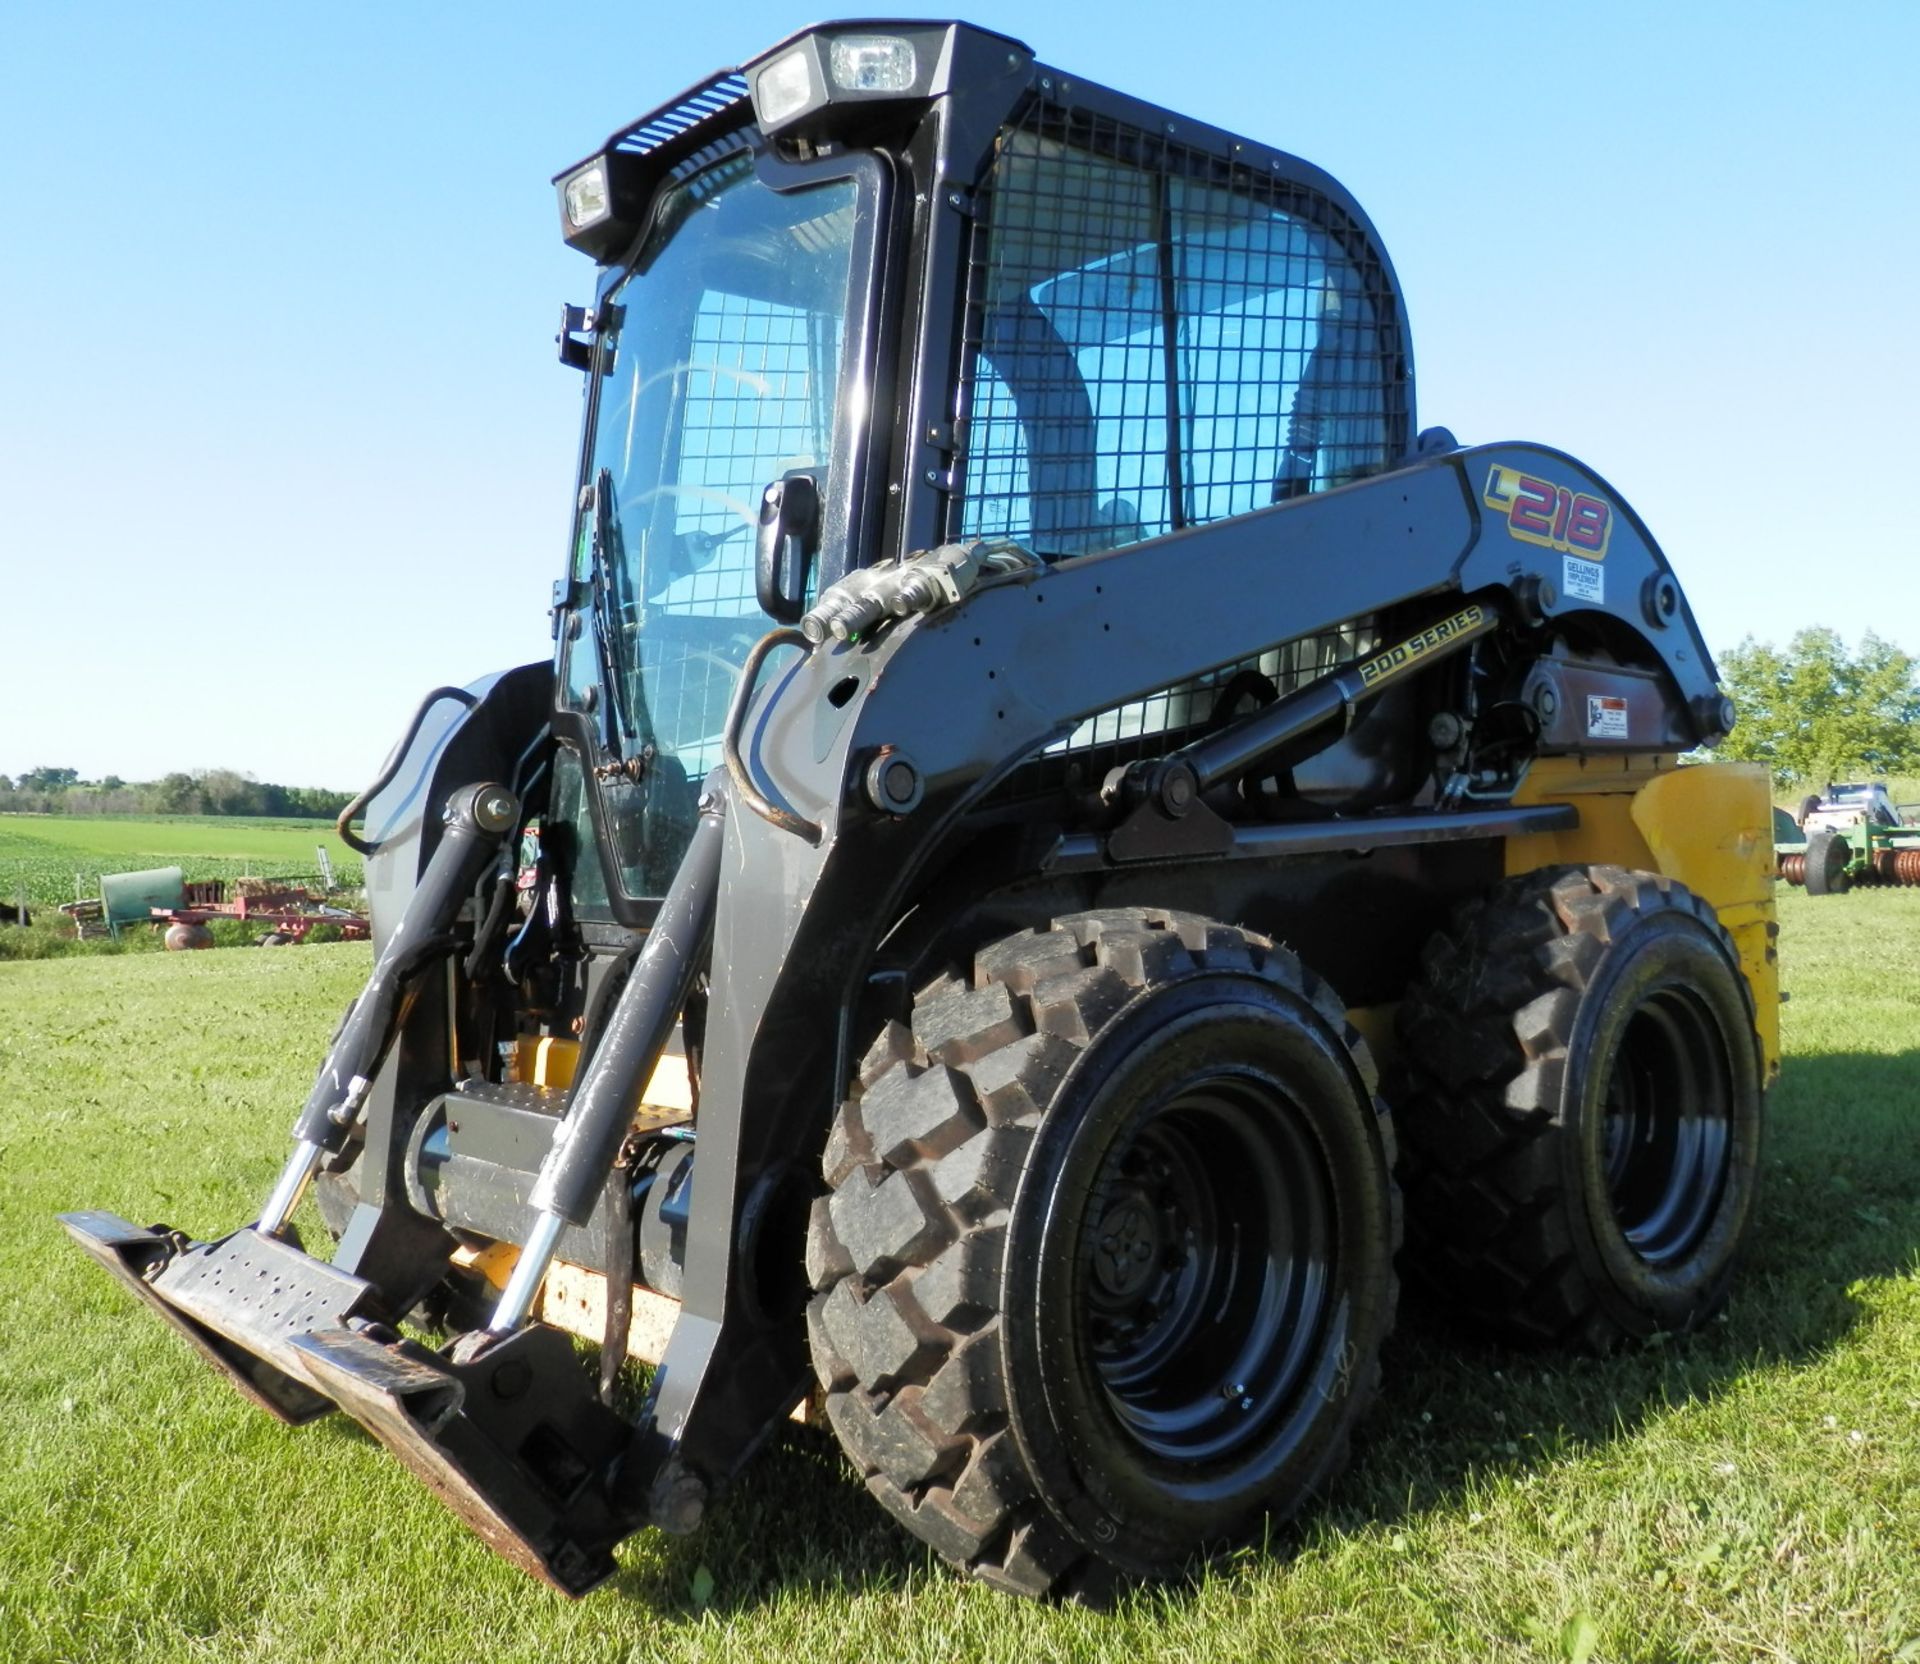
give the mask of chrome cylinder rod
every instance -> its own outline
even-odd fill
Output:
[[[488,1325],[493,1333],[509,1333],[518,1328],[528,1317],[550,1264],[560,1235],[567,1222],[554,1212],[538,1215]]]
[[[327,1153],[322,1145],[303,1139],[297,1142],[255,1226],[264,1235],[275,1236],[285,1225]]]
[[[718,899],[726,797],[716,770],[700,800],[700,813],[690,843],[624,986],[599,1034],[587,1037],[591,1049],[528,1199],[536,1220],[488,1327],[495,1333],[509,1332],[525,1321],[563,1227],[585,1225],[602,1194],[642,1097],[710,944]]]

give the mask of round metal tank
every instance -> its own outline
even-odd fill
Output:
[[[121,924],[150,922],[152,908],[179,908],[185,904],[184,871],[177,866],[141,871],[103,875],[100,881],[103,914],[113,934],[117,936]]]

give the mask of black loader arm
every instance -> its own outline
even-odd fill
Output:
[[[1684,745],[1711,743],[1731,727],[1709,654],[1669,565],[1640,521],[1596,476],[1563,454],[1538,446],[1498,445],[1459,451],[1329,492],[1001,581],[976,593],[960,610],[912,622],[873,648],[872,691],[859,712],[862,742],[909,746],[930,784],[950,774],[991,772],[1059,736],[1085,717],[1371,611],[1430,595],[1444,617],[1447,594],[1490,597],[1519,629],[1592,614],[1633,640],[1669,677],[1672,700],[1690,719]],[[1515,512],[1487,507],[1489,480],[1517,493],[1525,480],[1568,496],[1567,528],[1584,533],[1593,516],[1574,524],[1575,503],[1598,504],[1602,546],[1555,547],[1552,513],[1537,539],[1530,531],[1537,492],[1519,497]]]
[[[552,664],[543,660],[490,674],[465,687],[437,689],[424,700],[365,799],[366,885],[376,944],[385,942],[433,854],[441,832],[440,811],[450,791],[475,780],[500,780],[524,794],[532,772],[545,764],[539,743],[552,702]]]
[[[1714,743],[1732,730],[1735,710],[1720,688],[1713,660],[1671,567],[1639,515],[1601,477],[1567,454],[1536,444],[1496,444],[1464,450],[1442,459],[1456,471],[1478,530],[1453,579],[1464,593],[1505,583],[1548,620],[1599,627],[1603,634],[1630,638],[1671,677],[1671,690],[1688,717],[1685,731],[1666,736],[1629,735],[1644,748],[1650,739],[1666,737],[1676,750]]]

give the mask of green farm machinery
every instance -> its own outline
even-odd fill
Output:
[[[1830,785],[1825,793],[1810,796],[1802,803],[1798,818],[1776,809],[1776,847],[1781,881],[1804,887],[1814,895],[1841,893],[1856,884],[1920,886],[1920,804],[1894,804],[1884,783]]]

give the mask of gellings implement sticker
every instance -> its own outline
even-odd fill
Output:
[[[1604,568],[1597,563],[1568,555],[1562,557],[1562,573],[1561,592],[1566,598],[1600,604],[1604,604]]]
[[[1567,553],[1593,564],[1604,560],[1611,534],[1611,506],[1604,500],[1500,464],[1492,464],[1483,493],[1485,506],[1506,518],[1509,532],[1515,539]]]
[[[1588,695],[1587,700],[1587,737],[1625,740],[1629,738],[1628,701],[1625,697]]]

